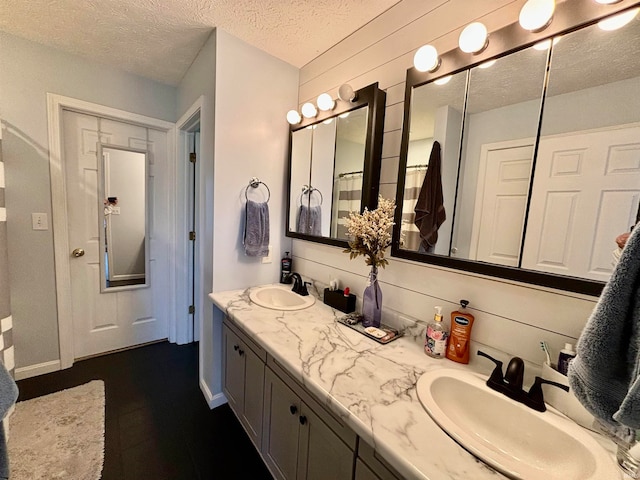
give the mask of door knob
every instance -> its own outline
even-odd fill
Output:
[[[84,255],[85,253],[84,249],[80,248],[77,248],[72,251],[72,255],[75,257],[80,257]]]

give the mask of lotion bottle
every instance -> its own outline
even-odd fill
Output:
[[[566,376],[568,371],[568,367],[570,362],[576,355],[576,353],[573,347],[573,344],[569,343],[565,343],[565,347],[561,350],[559,354],[558,363],[557,367],[559,372]]]
[[[446,351],[446,357],[451,360],[459,363],[468,364],[469,360],[470,339],[472,326],[474,321],[474,316],[466,311],[466,306],[470,303],[466,300],[460,300],[461,309],[451,313],[451,333],[449,345]]]
[[[434,319],[427,327],[424,349],[425,353],[431,357],[436,358],[444,358],[446,353],[447,343],[449,336],[449,327],[442,321],[443,317],[441,313],[442,307],[440,306],[436,306]]]
[[[289,255],[289,252],[285,252],[285,257],[281,258],[280,279],[280,283],[287,284],[291,284],[292,282],[290,275],[292,271],[292,260]]]

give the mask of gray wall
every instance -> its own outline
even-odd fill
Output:
[[[108,67],[91,60],[75,56],[9,35],[0,32],[0,110],[4,131],[3,145],[6,173],[6,209],[11,212],[8,231],[9,275],[14,329],[14,342],[21,346],[16,353],[16,368],[59,360],[52,230],[34,232],[31,227],[31,212],[45,212],[51,223],[51,204],[46,99],[46,92],[59,94],[169,121],[176,120],[176,88]]]
[[[12,322],[10,303],[10,288],[8,270],[7,227],[6,220],[4,168],[2,153],[2,132],[0,129],[0,360],[11,374],[13,374],[14,364],[14,356]]]

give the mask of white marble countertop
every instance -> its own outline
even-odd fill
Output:
[[[313,306],[303,310],[284,312],[261,307],[250,301],[248,289],[209,294],[212,301],[304,385],[330,410],[342,419],[402,475],[409,479],[447,480],[486,479],[496,480],[506,478],[475,458],[444,433],[431,419],[417,398],[415,385],[419,377],[428,370],[440,368],[469,368],[444,359],[439,361],[426,356],[418,343],[410,337],[402,337],[384,346],[337,322],[336,318],[343,315],[318,300]]]

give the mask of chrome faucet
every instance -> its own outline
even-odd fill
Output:
[[[513,357],[510,361],[507,368],[506,374],[503,376],[502,370],[503,362],[494,358],[487,354],[478,350],[477,354],[489,359],[494,362],[496,366],[490,376],[486,383],[488,387],[499,392],[520,403],[522,403],[535,410],[542,412],[546,411],[541,384],[549,384],[569,392],[569,387],[565,385],[544,379],[536,375],[534,383],[529,390],[529,392],[525,392],[522,388],[524,373],[524,361],[518,357]]]
[[[293,278],[293,286],[292,291],[302,296],[308,296],[309,293],[306,286],[312,284],[309,282],[304,282],[299,274],[295,272],[291,272],[293,273],[288,274],[287,278]]]

